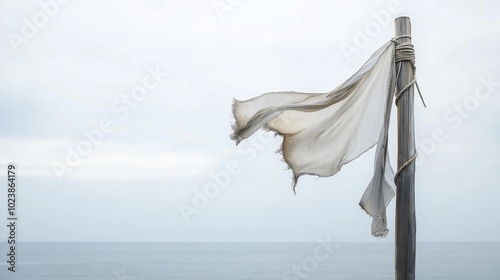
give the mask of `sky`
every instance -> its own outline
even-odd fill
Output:
[[[270,91],[326,92],[335,88],[357,70],[372,53],[394,36],[393,19],[399,16],[410,16],[412,23],[412,39],[416,52],[417,78],[428,108],[415,99],[416,142],[419,153],[416,179],[417,242],[500,241],[500,175],[497,170],[500,163],[500,57],[495,55],[500,46],[500,18],[498,1],[357,1],[265,0],[113,1],[42,0],[38,1],[1,1],[0,9],[0,166],[4,187],[0,194],[0,223],[7,223],[7,165],[14,162],[17,167],[17,236],[20,241],[227,242],[311,242],[327,237],[339,242],[392,242],[394,238],[394,200],[388,207],[389,235],[383,240],[370,235],[371,218],[357,205],[373,173],[373,150],[343,167],[342,171],[330,178],[301,177],[295,195],[291,188],[291,174],[277,152],[281,139],[268,132],[261,131],[236,147],[230,138],[232,118],[231,107],[233,98],[245,100]],[[392,164],[396,164],[396,111],[393,107],[389,146]],[[0,241],[7,237],[7,227],[1,226]]]

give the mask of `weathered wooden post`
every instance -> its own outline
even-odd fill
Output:
[[[415,155],[416,157],[414,126],[414,88],[413,84],[400,93],[400,97],[396,96],[396,102],[398,114],[398,171],[395,179],[397,188],[396,193],[396,243],[395,256],[396,280],[406,280],[415,279],[416,237],[415,194]],[[398,49],[396,49],[396,71],[400,68],[397,83],[398,92],[402,90],[411,83],[414,77],[414,71],[412,62],[408,58],[408,50],[411,54],[409,56],[414,58],[413,53],[413,47],[405,49],[404,54],[405,58],[398,59]],[[395,19],[395,31],[397,46],[408,46],[411,41],[411,25],[409,17],[399,17]]]

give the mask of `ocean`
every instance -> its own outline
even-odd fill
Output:
[[[154,280],[158,279],[181,280],[227,280],[238,279],[245,280],[288,279],[292,280],[365,279],[394,279],[394,245],[388,242],[366,243],[323,243],[316,243],[24,243],[18,244],[15,272],[8,271],[8,267],[5,243],[1,247],[0,280],[18,279],[35,280],[80,280],[84,279],[109,280]],[[439,280],[500,280],[500,243],[418,243],[417,248],[416,279]]]

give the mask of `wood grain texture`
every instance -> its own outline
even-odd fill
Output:
[[[405,168],[397,179],[396,183],[397,187],[396,192],[396,245],[395,264],[396,268],[395,275],[397,280],[406,280],[415,279],[416,236],[415,195],[415,160],[410,165]],[[414,112],[414,87],[412,86],[402,96],[397,102],[398,120],[398,169],[410,159],[415,153]],[[398,91],[410,82],[413,75],[411,63],[403,60],[399,78],[397,82]],[[400,17],[395,19],[395,37],[403,35],[411,35],[411,25],[410,18],[406,17]],[[410,42],[411,38],[400,38],[397,42]],[[396,65],[396,70],[399,66],[400,65]]]

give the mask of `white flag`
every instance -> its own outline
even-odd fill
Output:
[[[249,136],[262,127],[275,132],[283,136],[282,153],[285,161],[293,171],[294,179],[294,190],[299,176],[306,174],[328,177],[336,174],[343,165],[355,159],[377,144],[374,175],[360,202],[361,207],[373,218],[372,231],[373,236],[384,236],[388,233],[385,210],[394,195],[393,172],[389,162],[387,151],[387,135],[394,88],[394,43],[390,41],[376,51],[364,65],[351,77],[332,92],[315,94],[295,92],[271,92],[246,101],[234,101],[233,114],[236,121],[231,138],[239,142]]]

